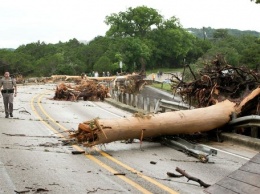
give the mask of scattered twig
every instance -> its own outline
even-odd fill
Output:
[[[86,152],[84,151],[72,151],[71,153],[75,155],[80,154],[82,154]]]
[[[167,175],[170,177],[179,178],[185,176],[183,175],[179,175],[169,172],[167,172]]]
[[[121,175],[125,176],[125,173],[114,173],[114,175]]]
[[[191,176],[188,174],[183,170],[177,167],[176,170],[178,172],[182,175],[184,176],[189,180],[187,181],[191,180],[199,183],[201,187],[202,186],[206,188],[210,186],[210,185],[205,183],[201,180],[195,177]]]

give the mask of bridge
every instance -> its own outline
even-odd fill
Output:
[[[209,187],[205,190],[206,193],[211,194],[235,194],[240,193],[247,194],[245,193],[252,194],[259,194],[260,192],[260,153],[259,153],[237,170],[233,172],[229,175],[213,185]]]

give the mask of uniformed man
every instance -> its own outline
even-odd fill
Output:
[[[3,97],[3,101],[5,109],[5,118],[12,117],[13,117],[13,100],[15,95],[16,97],[17,93],[17,88],[15,79],[12,79],[10,76],[10,74],[7,70],[4,74],[4,76],[0,81],[0,89],[2,89],[1,92]]]

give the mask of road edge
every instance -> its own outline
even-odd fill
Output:
[[[221,136],[224,141],[226,141],[237,144],[242,145],[246,147],[248,147],[257,151],[260,151],[260,139],[255,138],[247,136],[234,133],[229,133],[225,132],[223,133],[222,131]]]

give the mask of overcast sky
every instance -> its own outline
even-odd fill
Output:
[[[156,9],[166,20],[173,16],[179,19],[181,24],[185,28],[192,27],[196,28],[209,27],[217,29],[220,28],[229,28],[243,30],[252,30],[260,32],[260,4],[256,4],[248,0],[0,0],[0,48],[16,48],[21,45],[39,41],[47,43],[51,43],[66,42],[74,38],[80,41],[83,40],[89,41],[99,35],[104,36],[109,27],[104,23],[105,17],[114,13],[124,12],[130,7],[145,6]]]

